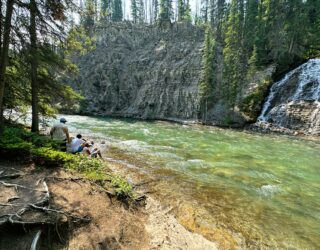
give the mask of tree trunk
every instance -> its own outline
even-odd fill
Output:
[[[14,0],[7,0],[6,7],[6,14],[5,21],[3,29],[3,40],[1,53],[0,62],[0,134],[2,133],[3,123],[3,103],[5,84],[5,74],[8,58],[9,45],[10,41],[11,23],[13,10]]]
[[[0,0],[0,58],[3,58],[1,57],[2,51],[2,41],[3,27],[3,23],[2,8],[2,0]]]
[[[38,98],[39,87],[37,79],[38,57],[37,52],[37,43],[36,24],[36,20],[37,8],[35,0],[30,0],[30,36],[31,48],[30,46],[31,60],[30,64],[31,66],[31,79],[32,109],[32,126],[31,128],[32,132],[38,132],[39,130],[39,96]]]

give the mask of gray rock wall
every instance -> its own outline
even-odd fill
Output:
[[[204,38],[203,30],[186,24],[175,25],[171,29],[163,30],[150,26],[139,26],[128,23],[111,24],[111,23],[97,30],[97,45],[96,49],[76,60],[80,74],[73,82],[72,86],[77,86],[88,100],[82,109],[82,113],[149,119],[197,119],[199,108],[199,82],[201,78],[203,38]]]

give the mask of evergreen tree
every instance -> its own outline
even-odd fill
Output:
[[[284,31],[286,32],[287,48],[287,53],[284,55],[288,61],[289,64],[293,62],[296,57],[302,57],[305,49],[306,37],[308,26],[309,25],[307,17],[307,11],[304,3],[300,0],[292,0],[286,3],[287,7],[286,9],[287,11],[284,26]]]
[[[185,16],[185,9],[186,11],[184,0],[178,0],[178,21],[183,21]]]
[[[255,45],[258,29],[258,22],[259,0],[247,0],[246,5],[246,12],[244,28],[244,46],[246,55],[244,55],[248,58],[252,56],[251,55],[253,52],[254,46],[257,51],[257,49]],[[255,53],[256,55],[256,50]]]
[[[158,18],[159,6],[158,0],[152,0],[152,5],[153,15],[152,19],[155,23],[156,22]]]
[[[86,0],[85,5],[85,10],[82,17],[82,23],[84,27],[88,30],[91,30],[93,27],[95,23],[95,11],[94,0]]]
[[[241,88],[244,82],[245,72],[245,66],[246,64],[243,60],[243,48],[242,44],[243,40],[242,36],[243,32],[243,13],[241,1],[233,0],[231,2],[227,23],[227,27],[225,39],[225,46],[223,50],[224,62],[224,80],[225,90],[224,88],[225,97],[228,101],[228,103],[233,109],[236,104],[238,94],[242,88]]]
[[[209,19],[209,0],[201,0],[201,16],[204,22],[207,23]]]
[[[138,0],[138,6],[137,11],[138,21],[141,23],[143,23],[145,18],[145,10],[143,0]]]
[[[215,42],[215,62],[211,62],[216,64],[215,71],[216,97],[221,99],[223,92],[223,72],[224,64],[223,53],[225,35],[224,25],[226,22],[226,4],[225,0],[211,0],[210,3],[210,24],[213,31],[213,35]]]
[[[5,75],[8,62],[8,58],[10,41],[10,36],[12,28],[11,24],[12,20],[12,16],[14,7],[14,0],[7,0],[6,5],[6,13],[5,17],[4,26],[0,28],[3,32],[3,38],[1,35],[0,38],[1,43],[0,50],[0,134],[2,133],[3,121],[3,103],[5,87]]]
[[[138,17],[138,7],[137,0],[131,0],[131,12],[132,18],[134,23],[137,23]]]
[[[100,14],[100,18],[104,20],[110,20],[111,18],[112,4],[112,0],[101,0],[101,7]]]
[[[172,0],[160,0],[160,6],[159,19],[159,23],[161,26],[164,25],[170,24],[173,17]]]
[[[112,21],[117,22],[119,22],[123,20],[123,13],[122,4],[122,0],[113,0],[112,13]]]
[[[208,110],[211,106],[214,100],[215,92],[214,93],[216,83],[215,80],[215,71],[216,73],[215,64],[215,43],[213,35],[212,28],[207,25],[205,33],[205,38],[203,56],[203,63],[202,76],[200,88],[200,92],[201,102],[200,101],[202,119],[206,122],[207,120],[207,114]]]
[[[178,0],[178,21],[192,21],[191,14],[191,10],[189,0]]]
[[[320,1],[316,0],[307,0],[305,4],[305,8],[307,13],[307,17],[308,23],[306,26],[309,27],[308,37],[307,38],[308,44],[306,47],[307,51],[306,52],[306,56],[311,57],[320,56]]]
[[[30,25],[29,29],[30,37],[30,48],[31,46],[30,52],[31,56],[30,59],[31,70],[30,74],[31,78],[31,86],[32,118],[32,129],[31,127],[32,132],[38,132],[39,130],[39,90],[38,73],[37,75],[38,67],[38,59],[37,38],[36,23],[37,9],[37,5],[35,0],[31,0],[29,9],[30,11]]]

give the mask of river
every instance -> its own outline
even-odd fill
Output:
[[[132,171],[160,179],[154,186],[159,190],[164,190],[163,198],[174,205],[180,221],[190,229],[203,234],[208,238],[227,242],[225,248],[234,247],[252,249],[320,249],[320,142],[307,140],[286,136],[251,133],[205,126],[190,126],[159,121],[145,121],[79,116],[66,116],[71,132],[79,132],[93,135],[107,142],[106,156],[117,161],[125,162]]]

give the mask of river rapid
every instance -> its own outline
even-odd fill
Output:
[[[209,239],[217,241],[225,249],[239,248],[252,249],[320,249],[320,141],[312,141],[286,136],[253,133],[196,125],[190,126],[158,121],[149,122],[135,120],[80,116],[66,116],[70,130],[74,135],[78,132],[91,135],[105,141],[107,146],[105,157],[115,161],[124,163],[129,170],[158,180],[152,188],[158,191],[163,202],[172,205],[180,222],[192,231],[199,232]]]

